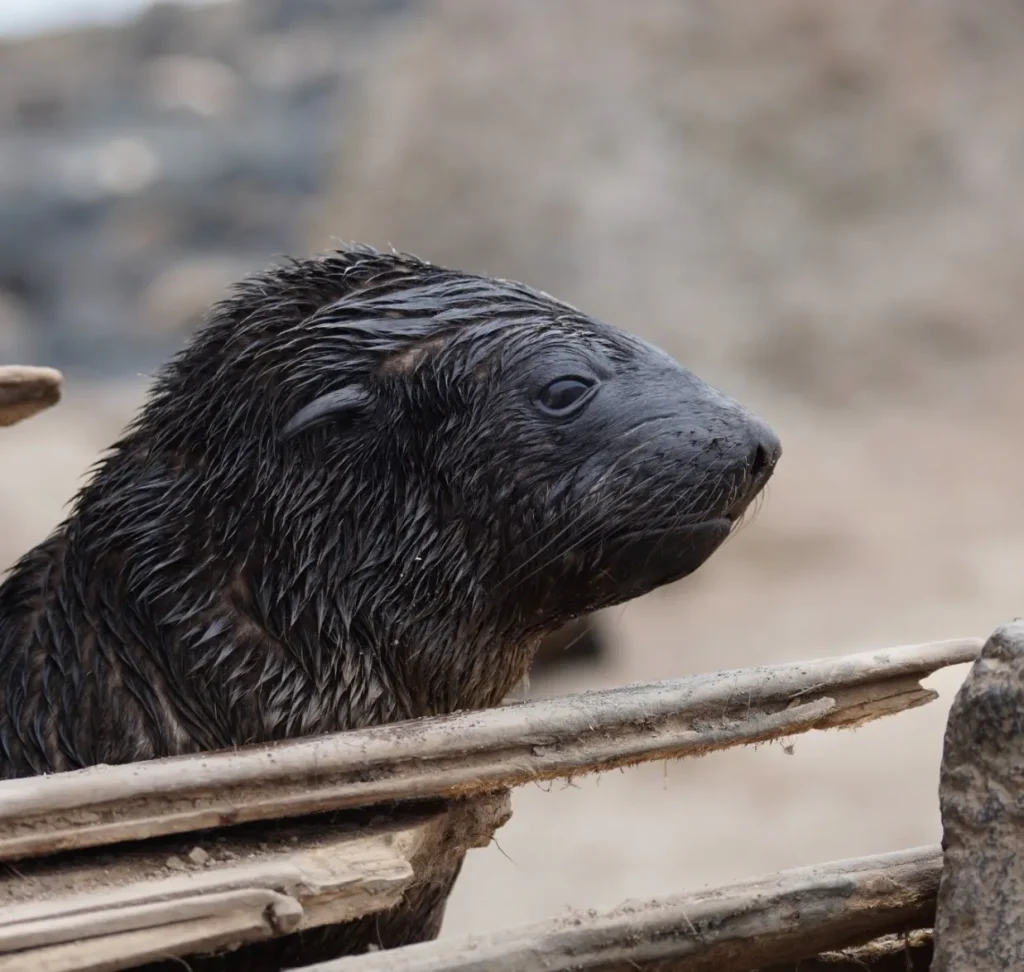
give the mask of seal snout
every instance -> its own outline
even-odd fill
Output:
[[[737,486],[736,497],[726,513],[728,519],[735,520],[742,516],[749,505],[763,489],[772,475],[782,453],[782,445],[777,435],[767,423],[754,416],[750,416],[747,422],[747,444],[745,465]]]
[[[759,491],[767,482],[773,473],[782,453],[782,445],[777,435],[769,425],[756,417],[752,417],[750,421],[749,439],[750,443],[747,474],[753,493]]]

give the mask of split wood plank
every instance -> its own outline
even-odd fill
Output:
[[[307,966],[301,972],[605,972],[741,972],[806,959],[885,935],[930,927],[932,921],[942,867],[941,848],[933,846],[791,870],[749,881],[648,902],[628,902],[608,913],[576,914],[491,934],[446,939]]]
[[[268,936],[268,922],[266,917],[247,910],[212,917],[198,921],[188,921],[56,946],[28,954],[23,958],[5,959],[0,967],[6,972],[116,972],[135,968],[140,964],[173,956],[217,951],[224,948],[265,940]],[[184,963],[183,972],[189,967]]]
[[[0,427],[13,425],[38,413],[56,404],[61,398],[63,377],[60,372],[52,368],[27,366],[0,366]]]
[[[0,783],[0,860],[268,819],[397,801],[464,796],[537,781],[612,769],[649,760],[687,757],[818,729],[853,726],[926,703],[937,697],[919,681],[939,668],[972,661],[982,646],[981,639],[962,639],[720,673],[413,721],[247,749],[87,769]]]
[[[105,851],[78,852],[59,861],[44,859],[25,862],[25,869],[0,877],[0,972],[102,972],[131,967],[155,956],[183,956],[346,921],[393,907],[412,883],[423,879],[435,861],[489,843],[494,832],[510,815],[508,791],[432,811],[401,810],[375,821],[350,822],[307,820],[255,833],[232,831],[203,834],[199,845],[165,840]]]

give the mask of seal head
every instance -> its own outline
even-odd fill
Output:
[[[540,638],[574,617],[636,596],[696,570],[723,541],[772,473],[781,449],[769,427],[654,347],[545,294],[517,284],[436,267],[409,256],[356,248],[275,269],[246,281],[160,375],[142,412],[102,462],[58,533],[19,564],[0,592],[0,660],[8,677],[0,706],[0,739],[9,771],[19,774],[231,746],[497,704],[524,675]]]
[[[273,270],[246,281],[159,376],[142,411],[101,462],[58,531],[16,565],[0,591],[0,776],[9,777],[230,747],[497,704],[522,677],[543,637],[576,616],[638,595],[694,571],[716,550],[770,477],[781,449],[769,427],[647,343],[521,284],[458,273],[403,256],[356,248]],[[435,937],[462,857],[455,853],[389,912],[195,961],[195,968],[271,970]]]

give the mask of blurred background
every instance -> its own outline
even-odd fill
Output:
[[[1024,347],[1024,6],[1017,0],[859,0],[687,0],[419,0],[232,0],[152,5],[136,0],[2,0],[0,25],[0,362],[56,365],[67,375],[62,405],[0,436],[0,564],[7,565],[56,525],[85,472],[139,404],[153,368],[181,343],[235,278],[276,260],[352,239],[411,251],[430,260],[526,281],[660,344],[701,375],[757,410],[780,431],[786,451],[761,513],[694,577],[596,619],[608,653],[533,680],[532,696],[991,631],[1024,605],[1024,511],[1020,499]],[[857,731],[799,737],[791,754],[778,745],[515,792],[513,818],[492,848],[472,853],[451,902],[444,934],[477,931],[807,863],[928,843],[940,838],[936,789],[945,714],[964,669],[933,677],[938,703]]]

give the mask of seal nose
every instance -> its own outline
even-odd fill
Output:
[[[769,480],[781,455],[782,449],[779,439],[768,425],[754,416],[746,420],[746,448],[745,457],[737,466],[738,480],[735,485],[732,501],[725,515],[733,521],[741,517]]]
[[[751,444],[748,456],[748,474],[752,487],[755,492],[765,484],[772,474],[783,450],[779,438],[769,426],[759,419],[753,419],[749,435]]]

